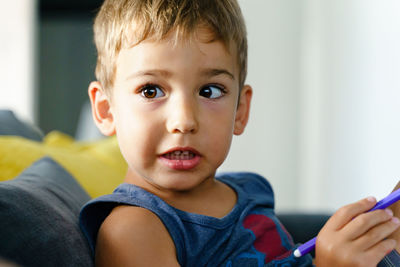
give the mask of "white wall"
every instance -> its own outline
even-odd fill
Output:
[[[278,0],[241,0],[240,2],[247,23],[249,35],[249,71],[248,82],[254,86],[254,97],[251,120],[246,133],[235,140],[229,157],[221,170],[250,170],[258,172],[267,177],[274,187],[278,209],[323,210],[334,210],[343,205],[369,195],[374,195],[379,198],[385,196],[399,180],[400,168],[398,161],[400,149],[400,72],[400,17],[397,13],[400,8],[400,2],[393,0],[376,1],[370,0]]]
[[[398,14],[400,2],[393,0],[378,1],[368,0],[341,0],[331,1],[309,0],[305,2],[304,24],[302,38],[302,63],[301,104],[302,116],[300,133],[299,176],[301,192],[308,192],[300,200],[301,207],[312,209],[333,209],[368,195],[374,195],[379,198],[383,197],[392,189],[399,179],[400,167],[398,161],[400,149],[400,63],[400,18]]]
[[[244,134],[234,139],[229,157],[220,170],[251,171],[257,172],[268,178],[273,185],[276,194],[277,206],[281,208],[291,208],[297,202],[298,196],[297,163],[298,146],[299,72],[299,67],[301,7],[301,1],[278,0],[240,0],[240,4],[247,24],[249,44],[249,63],[247,83],[252,85],[254,92],[250,122]]]
[[[13,110],[23,119],[33,122],[35,117],[34,112],[34,37],[36,26],[36,0],[17,0],[15,1],[0,1],[0,79],[1,83],[0,92],[0,108],[8,108]]]

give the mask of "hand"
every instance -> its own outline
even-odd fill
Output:
[[[392,211],[388,209],[384,210],[377,210],[366,213],[365,212],[371,209],[376,203],[376,198],[370,197],[343,207],[336,212],[328,221],[317,236],[316,245],[316,254],[315,263],[317,267],[328,266],[376,266],[382,259],[387,254],[395,248],[396,244],[396,240],[388,238],[399,226],[400,222],[398,218],[393,216]]]
[[[400,254],[400,232],[399,227],[393,234],[388,237],[397,241],[396,251],[397,250]],[[389,207],[393,212],[395,217],[400,217],[400,200]],[[393,191],[394,191],[400,188],[400,182],[398,182],[398,183],[394,189]]]

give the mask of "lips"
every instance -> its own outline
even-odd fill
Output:
[[[175,148],[166,152],[159,156],[159,158],[163,164],[169,168],[176,170],[189,170],[194,168],[199,164],[201,157],[199,153],[195,150],[191,148]]]

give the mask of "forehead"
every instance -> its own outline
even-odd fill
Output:
[[[205,27],[198,27],[193,33],[183,36],[177,30],[172,31],[162,38],[158,38],[153,36],[133,45],[127,46],[120,51],[117,62],[117,70],[123,68],[135,68],[156,67],[161,68],[169,65],[174,66],[180,65],[181,61],[189,61],[198,67],[211,68],[225,68],[234,75],[236,80],[238,76],[238,64],[236,56],[236,50],[232,42],[226,44],[221,40],[217,39],[214,33],[209,29]]]

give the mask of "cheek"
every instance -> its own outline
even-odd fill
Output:
[[[209,142],[208,146],[210,149],[211,154],[218,158],[218,161],[223,161],[228,154],[232,139],[233,132],[234,120],[233,111],[227,112],[214,113],[214,116],[209,116],[209,123],[206,127],[208,132],[207,137],[208,142]]]
[[[233,130],[235,119],[236,110],[234,109],[234,105],[228,102],[223,105],[212,105],[212,104],[207,107],[207,111],[204,117],[208,125],[206,126],[213,134],[211,136],[215,134],[219,136],[228,136],[233,134]]]
[[[223,134],[220,132],[219,134],[213,133],[210,136],[210,142],[211,142],[208,147],[209,147],[209,153],[208,155],[214,160],[212,160],[215,164],[215,168],[217,168],[223,163],[227,156],[230,149],[230,147],[232,139],[232,133],[230,132]]]
[[[157,127],[157,123],[153,117],[153,119],[149,119],[144,116],[137,116],[132,113],[131,115],[127,114],[120,116],[120,123],[117,123],[117,137],[121,150],[122,154],[130,166],[134,163],[144,165],[150,164],[144,161],[150,159],[149,155],[153,155],[157,152],[156,147],[161,137],[159,136],[161,131]]]

